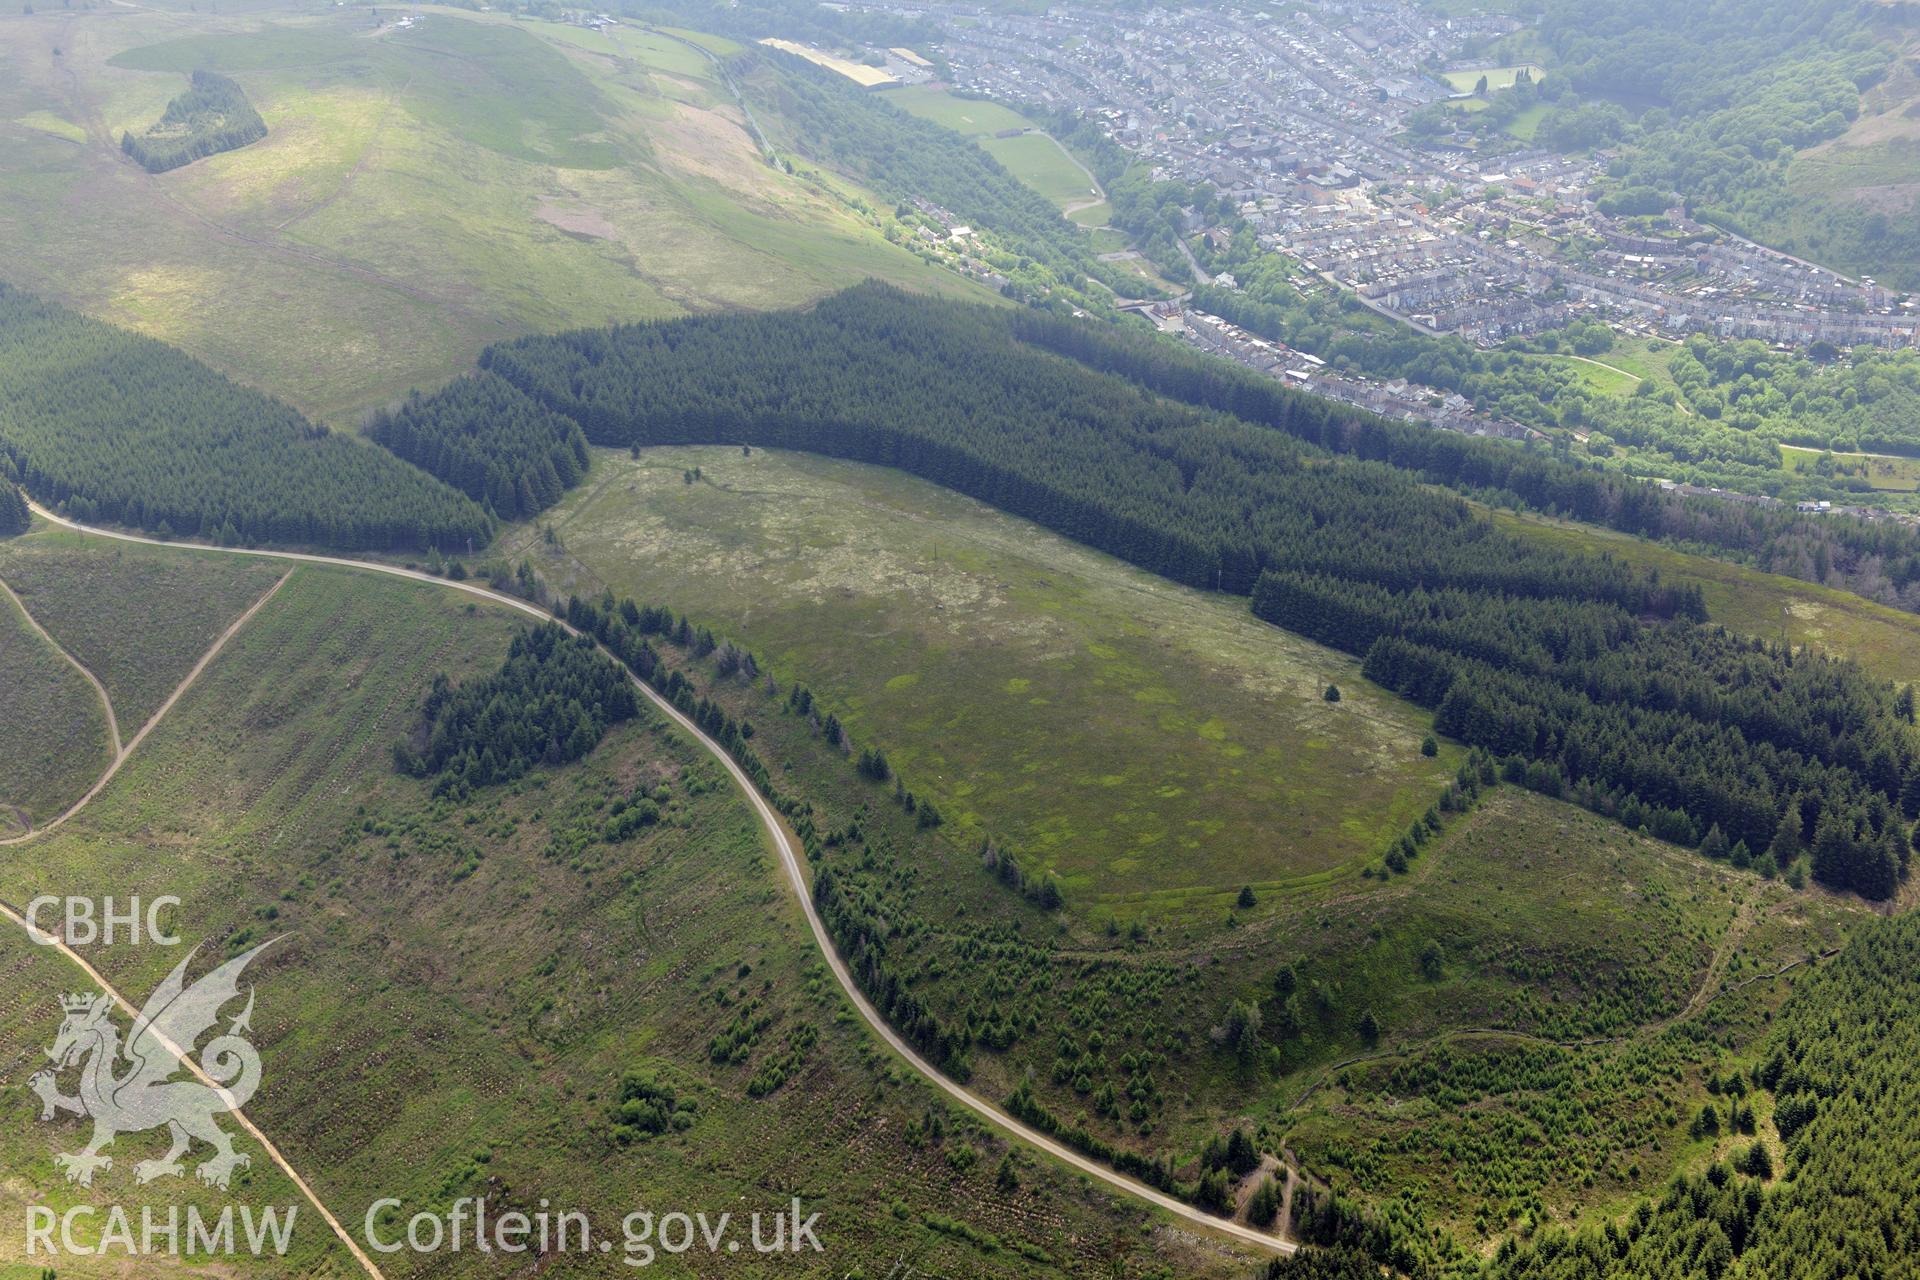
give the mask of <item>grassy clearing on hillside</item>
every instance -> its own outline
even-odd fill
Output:
[[[948,1109],[873,1044],[828,977],[751,814],[711,760],[650,713],[611,734],[585,762],[484,791],[457,808],[392,769],[388,749],[411,725],[434,672],[461,679],[496,668],[520,619],[440,588],[302,567],[79,821],[30,851],[0,851],[0,890],[10,901],[52,886],[180,895],[187,939],[225,950],[285,934],[258,969],[258,1033],[268,1075],[250,1113],[356,1229],[374,1198],[401,1197],[401,1217],[470,1194],[529,1208],[541,1197],[586,1212],[604,1232],[637,1206],[744,1214],[804,1201],[835,1274],[907,1253],[937,1273],[994,1276],[1109,1274],[1111,1253],[1168,1259],[1186,1275],[1243,1274],[1251,1261],[1201,1248],[1022,1153],[1016,1190],[995,1182],[1005,1144]],[[689,1126],[623,1144],[613,1134],[621,1077],[639,1071],[693,1104]],[[92,954],[116,982],[144,991],[178,956],[124,947]],[[639,791],[659,797],[661,820],[614,845],[603,839],[610,800]],[[56,1176],[38,1134],[14,1167],[35,1187]],[[956,1219],[1003,1241],[989,1248],[923,1224]],[[0,1012],[0,1033],[26,1044],[42,1027]],[[556,1274],[604,1274],[599,1258],[555,1261]],[[109,1184],[116,1200],[140,1203],[117,1167]],[[128,1137],[124,1156],[145,1155],[144,1138]],[[942,1136],[924,1132],[928,1113],[942,1115]]]
[[[1506,132],[1520,141],[1530,143],[1534,141],[1543,122],[1551,109],[1549,105],[1544,103],[1537,103],[1516,113],[1506,126]]]
[[[1064,209],[1093,199],[1093,184],[1085,170],[1048,135],[1036,130],[1032,120],[996,102],[959,97],[943,89],[914,86],[887,92],[887,100],[895,106],[973,139],[1016,177]],[[1102,203],[1097,217],[1076,217],[1083,225],[1101,226],[1110,212]],[[1019,130],[1019,136],[999,137],[994,135]],[[1089,216],[1091,210],[1078,211]]]
[[[556,551],[531,532],[518,539],[557,586],[597,594],[601,588],[668,605],[745,639],[784,678],[809,683],[860,740],[881,743],[906,775],[963,828],[986,830],[1059,872],[1078,901],[1125,920],[1179,908],[1206,911],[1249,879],[1257,885],[1340,875],[1379,855],[1432,800],[1458,763],[1451,748],[1432,761],[1419,756],[1426,716],[1365,684],[1352,660],[1254,621],[1241,601],[1181,589],[903,473],[801,455],[692,448],[647,450],[639,461],[602,451],[589,484],[548,515],[564,546]],[[1321,697],[1333,683],[1347,696],[1335,705]]]
[[[16,123],[77,144],[84,144],[87,140],[85,131],[78,125],[49,111],[33,111],[19,118]]]
[[[1623,370],[1644,380],[1652,380],[1658,386],[1664,387],[1673,385],[1670,367],[1673,355],[1681,349],[1681,344],[1674,342],[1635,339],[1616,343],[1615,347],[1595,358],[1599,361]]]
[[[895,106],[968,137],[984,137],[1008,130],[1025,130],[1033,127],[1033,122],[1016,110],[991,100],[960,97],[946,90],[923,86],[910,86],[886,91],[886,100]]]
[[[1501,528],[1565,547],[1609,554],[1632,565],[1659,569],[1663,576],[1701,584],[1710,617],[1738,633],[1811,646],[1853,658],[1880,678],[1904,682],[1920,679],[1920,616],[1867,601],[1854,594],[1779,575],[1768,574],[1590,526],[1495,511],[1490,516]]]
[[[1180,286],[1166,279],[1153,264],[1143,257],[1137,257],[1126,260],[1125,265],[1130,273],[1152,288],[1167,293],[1179,293]]]
[[[1540,361],[1569,371],[1588,388],[1601,394],[1624,397],[1634,393],[1641,379],[1605,357],[1583,358],[1568,356],[1540,356]]]
[[[111,760],[112,752],[105,716],[95,691],[69,663],[44,642],[6,595],[0,592],[0,837],[19,834],[21,813],[36,827],[46,822],[82,796]],[[11,581],[1,569],[0,580]]]
[[[0,579],[11,585],[44,628],[106,686],[126,735],[136,733],[222,632],[281,576],[283,569],[268,561],[112,543],[47,526],[29,537],[0,542]]]
[[[1075,210],[1067,215],[1069,220],[1095,230],[1094,238],[1097,252],[1106,252],[1118,249],[1125,249],[1131,242],[1125,233],[1107,224],[1112,212],[1111,204],[1104,200]],[[1102,244],[1102,237],[1106,237],[1106,243]]]
[[[730,98],[696,50],[659,35],[621,28],[617,58],[567,42],[574,28],[434,10],[416,29],[374,35],[366,9],[328,13],[47,15],[12,20],[0,54],[0,167],[10,175],[0,239],[11,282],[181,345],[230,373],[336,422],[460,371],[485,343],[516,333],[666,316],[710,307],[797,305],[871,274],[935,292],[972,289],[892,244],[843,202],[762,163]],[[180,70],[204,67],[235,78],[268,122],[268,139],[153,179],[119,156],[119,131],[152,120],[180,86]],[[75,122],[87,144],[43,130],[44,116]]]
[[[981,146],[1016,177],[1062,208],[1096,198],[1096,191],[1086,172],[1047,134],[1031,133],[1012,138],[983,140]]]

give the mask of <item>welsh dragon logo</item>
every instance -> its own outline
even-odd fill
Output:
[[[249,1040],[254,996],[249,987],[245,1009],[198,1052],[199,1068],[192,1065],[196,1042],[217,1023],[222,1008],[239,997],[240,975],[270,942],[225,963],[189,987],[184,979],[192,953],[155,989],[134,1022],[124,1049],[113,1018],[114,1000],[103,992],[66,996],[60,1000],[66,1018],[48,1055],[55,1067],[35,1075],[28,1084],[43,1101],[42,1122],[66,1112],[93,1120],[93,1138],[82,1151],[54,1157],[70,1182],[89,1187],[96,1171],[112,1169],[112,1158],[102,1153],[120,1135],[167,1127],[173,1144],[164,1157],[135,1165],[137,1183],[185,1175],[182,1159],[195,1139],[213,1148],[215,1154],[194,1170],[200,1181],[225,1190],[235,1169],[248,1167],[250,1158],[235,1151],[230,1137],[215,1121],[219,1114],[240,1109],[251,1099],[261,1080],[261,1060]],[[60,1076],[78,1068],[78,1094],[60,1093]]]

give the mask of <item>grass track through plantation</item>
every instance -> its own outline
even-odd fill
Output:
[[[728,752],[674,705],[641,680],[629,676],[640,693],[720,764],[749,802],[779,854],[788,885],[800,903],[816,946],[847,998],[876,1035],[923,1078],[988,1123],[1110,1187],[1193,1224],[1277,1253],[1292,1254],[1300,1247],[1282,1238],[1212,1215],[1082,1155],[967,1090],[934,1067],[897,1034],[866,998],[831,940],[813,902],[794,835]],[[536,604],[470,583],[445,580],[425,572],[344,557],[246,548],[195,546],[203,552],[337,566],[389,575],[464,592],[578,632]],[[291,569],[230,630],[126,748],[81,804],[105,787],[121,763],[163,717],[229,638],[260,610],[292,575]],[[30,502],[35,514],[62,528],[114,540],[154,546],[184,545],[78,524]],[[385,1278],[347,1236],[323,1205],[320,1212],[376,1280]],[[318,1206],[320,1201],[257,1129],[242,1122]],[[0,844],[24,844],[56,824]],[[78,954],[66,953],[110,992]],[[5,913],[20,920],[10,908]]]
[[[119,744],[117,726],[113,730],[116,749],[108,768],[86,793],[66,810],[37,830],[18,836],[0,840],[0,847],[23,844],[62,826],[102,792],[134,750],[160,722],[227,644],[272,598],[291,577],[293,571],[289,570],[220,636],[189,672],[181,683],[133,738],[123,746]],[[100,693],[102,700],[106,701],[105,690],[93,676],[80,668]],[[112,714],[109,703],[110,724]]]
[[[25,619],[32,630],[91,685],[98,696],[107,722],[113,753],[116,758],[124,754],[125,748],[112,701],[103,683],[84,665],[60,644],[33,615],[20,598],[4,580],[0,580],[0,593],[4,593]]]

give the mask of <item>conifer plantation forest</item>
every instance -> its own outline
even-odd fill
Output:
[[[503,520],[526,519],[546,509],[583,478],[588,465],[587,443],[577,424],[558,417],[499,378],[483,373],[460,379],[428,398],[415,393],[395,411],[376,414],[366,434],[399,456],[453,486]]]
[[[267,127],[236,81],[202,69],[193,73],[189,90],[170,101],[160,120],[138,136],[130,131],[122,135],[122,150],[149,172],[157,174],[175,169],[207,156],[249,145],[266,137]]]
[[[245,388],[162,343],[89,319],[0,284],[0,358],[8,373],[0,388],[0,453],[32,497],[62,507],[77,519],[129,525],[157,534],[222,542],[306,544],[353,550],[482,546],[492,537],[490,519],[476,503],[390,455],[334,433],[264,395]]]
[[[1894,894],[1911,861],[1920,782],[1912,699],[1844,663],[1735,637],[1711,623],[1696,591],[1667,585],[1608,559],[1549,551],[1498,532],[1459,500],[1421,482],[1444,468],[1471,475],[1488,444],[1429,461],[1400,430],[1300,395],[1248,387],[1254,421],[1220,412],[1235,391],[1128,359],[1122,345],[1100,350],[1101,371],[1051,355],[1022,330],[1072,350],[1066,326],[957,306],[938,308],[869,284],[803,313],[688,321],[522,340],[488,350],[482,365],[610,447],[719,442],[805,450],[906,469],[1180,582],[1247,595],[1256,616],[1365,659],[1368,676],[1434,710],[1440,731],[1498,756],[1513,779],[1764,872],[1787,869],[1810,846],[1816,879],[1881,900]],[[1613,499],[1610,483],[1578,473],[1516,476],[1485,468],[1486,487],[1566,488],[1574,508]]]

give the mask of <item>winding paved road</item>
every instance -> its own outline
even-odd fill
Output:
[[[846,995],[875,1034],[920,1075],[959,1104],[1000,1129],[1115,1190],[1201,1228],[1271,1252],[1292,1254],[1299,1246],[1275,1235],[1216,1217],[1085,1156],[965,1089],[928,1062],[890,1026],[864,995],[832,941],[814,905],[795,836],[729,753],[688,717],[648,685],[629,673],[635,686],[659,711],[693,738],[724,767],[750,803],[779,854],[789,886],[803,910],[817,947]],[[537,604],[484,587],[381,563],[317,554],[171,543],[127,533],[81,525],[30,503],[35,514],[59,526],[103,538],[154,546],[190,545],[196,551],[336,566],[404,578],[465,592],[573,630]],[[264,597],[247,616],[265,603]]]

